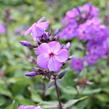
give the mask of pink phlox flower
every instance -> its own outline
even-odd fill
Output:
[[[24,34],[24,35],[28,35],[30,32],[32,34],[34,42],[35,41],[37,41],[44,33],[47,29],[49,25],[49,22],[44,20],[46,19],[44,17],[42,18],[37,22],[35,23],[28,29],[27,30]]]
[[[61,48],[61,47],[60,43],[56,41],[51,41],[53,42],[46,43],[42,43],[36,50],[36,54],[38,55],[37,60],[37,64],[41,67],[46,69],[46,68],[50,70],[51,71],[58,71],[66,60],[68,59],[68,50],[64,48]]]

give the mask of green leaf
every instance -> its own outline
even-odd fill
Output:
[[[99,94],[95,96],[97,97],[96,98],[100,100],[102,102],[109,102],[109,98],[108,95],[104,94]]]
[[[3,98],[5,97],[0,96],[0,106],[4,105],[6,103],[6,99]]]
[[[79,102],[86,99],[88,97],[86,96],[78,99],[74,99],[70,100],[65,104],[64,105],[64,109],[65,109],[72,106],[78,102]]]
[[[4,95],[10,97],[12,97],[12,95],[10,91],[9,92],[8,88],[6,88],[4,84],[0,84],[0,95]]]
[[[53,101],[55,102],[43,102],[45,101],[42,102],[38,105],[42,105],[40,106],[44,108],[42,109],[54,109],[58,108],[58,102]]]
[[[18,95],[14,98],[19,104],[30,105],[35,105],[34,102],[31,101],[31,99],[24,98],[22,95]]]
[[[18,105],[19,104],[15,102],[17,101],[13,101],[11,105],[10,103],[10,105],[5,108],[7,109],[17,109]]]
[[[35,102],[42,102],[42,100],[40,96],[37,91],[38,90],[34,90],[29,87],[30,88],[28,88],[31,93],[31,99]]]

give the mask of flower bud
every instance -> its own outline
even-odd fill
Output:
[[[69,49],[71,45],[69,41],[65,46],[66,49]]]
[[[38,72],[32,71],[33,72],[26,73],[25,76],[27,76],[31,77],[35,76],[39,74]]]
[[[21,41],[20,44],[27,47],[32,47],[33,45],[27,41]]]

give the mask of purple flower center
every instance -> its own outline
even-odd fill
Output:
[[[49,52],[49,57],[53,57],[54,55],[54,53],[52,51],[50,54]]]
[[[83,30],[83,34],[86,34],[85,30],[84,32]]]
[[[81,64],[79,63],[81,62],[76,62],[77,65]]]
[[[97,46],[94,46],[94,49],[97,49]]]

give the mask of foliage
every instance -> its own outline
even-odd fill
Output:
[[[58,103],[54,100],[56,99],[56,95],[54,89],[54,87],[49,87],[53,85],[50,81],[50,84],[46,79],[45,81],[43,77],[39,76],[32,78],[25,77],[24,74],[31,70],[31,68],[35,66],[31,64],[33,60],[32,59],[30,52],[32,50],[21,46],[19,43],[22,40],[26,39],[31,41],[31,39],[27,39],[29,38],[23,36],[23,32],[25,31],[25,27],[27,27],[32,24],[32,23],[38,19],[43,16],[47,17],[51,22],[53,24],[52,29],[55,30],[55,29],[61,27],[60,22],[66,11],[75,7],[79,5],[82,5],[88,1],[84,0],[48,0],[0,0],[0,23],[6,23],[5,20],[6,22],[4,14],[6,13],[6,9],[10,10],[11,21],[9,21],[9,25],[6,27],[8,31],[7,30],[7,34],[0,34],[0,109],[17,109],[17,108],[20,104],[29,105],[39,105],[39,104],[46,109],[51,109]],[[69,70],[61,80],[61,83],[59,80],[59,86],[61,89],[62,101],[65,105],[70,107],[73,109],[109,109],[109,86],[108,88],[109,80],[109,59],[103,59],[98,62],[94,67],[90,67],[87,71],[86,69],[82,72],[79,74],[75,74],[74,70]],[[100,18],[101,17],[104,21],[104,17],[109,15],[107,14],[109,7],[105,8],[108,1],[104,0],[93,0],[93,5],[95,5],[100,8],[101,12]],[[75,80],[78,78],[86,78],[86,79],[91,81],[93,83],[90,85],[84,85],[86,86],[82,87],[79,86],[83,83],[79,83]],[[74,52],[75,56],[82,55],[83,53],[76,52],[76,50],[74,47],[73,52]],[[72,46],[76,47],[75,46],[79,44],[78,40],[73,42]]]

